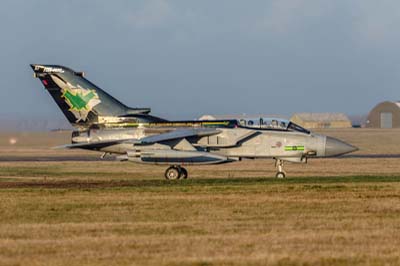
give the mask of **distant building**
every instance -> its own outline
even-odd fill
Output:
[[[394,102],[386,101],[378,104],[369,112],[367,120],[366,127],[373,128],[400,128],[400,102]]]
[[[303,127],[312,129],[319,128],[351,128],[352,126],[351,120],[348,117],[348,116],[342,113],[295,113],[290,120],[295,123]]]

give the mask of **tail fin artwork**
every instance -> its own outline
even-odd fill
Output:
[[[32,64],[31,66],[34,72],[34,76],[40,79],[43,85],[53,98],[66,117],[73,126],[81,128],[87,128],[95,124],[101,124],[110,121],[117,121],[119,117],[122,120],[127,117],[131,117],[135,115],[142,116],[146,116],[151,110],[148,108],[132,108],[128,107],[86,79],[83,72],[77,72],[66,67],[55,65],[44,65]]]

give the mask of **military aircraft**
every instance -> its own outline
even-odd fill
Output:
[[[219,164],[233,162],[243,159],[270,158],[276,160],[277,178],[284,178],[286,174],[283,168],[284,162],[307,163],[308,158],[328,157],[337,156],[356,151],[356,147],[334,138],[313,133],[292,122],[279,119],[267,118],[250,119],[246,121],[229,120],[189,121],[169,121],[149,114],[151,110],[147,108],[131,108],[125,105],[85,78],[83,72],[77,72],[64,66],[31,64],[35,77],[40,79],[45,88],[50,94],[69,121],[77,130],[72,132],[72,144],[64,145],[63,148],[72,149],[85,149],[103,152],[103,157],[107,154],[115,154],[119,160],[140,163],[163,165],[168,165],[165,175],[166,179],[188,178],[188,172],[184,167],[188,165]]]

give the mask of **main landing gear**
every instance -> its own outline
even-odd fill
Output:
[[[172,166],[168,168],[165,173],[165,178],[168,180],[176,180],[181,178],[186,179],[188,178],[188,173],[186,169],[180,166]]]
[[[283,167],[284,161],[280,159],[276,159],[275,165],[277,169],[276,178],[281,179],[282,179],[286,177],[286,173],[284,172]]]

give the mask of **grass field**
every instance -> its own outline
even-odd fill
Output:
[[[275,172],[272,160],[248,161],[225,165],[188,168],[192,179],[173,182],[163,180],[163,167],[95,160],[96,153],[75,151],[69,152],[48,149],[68,141],[68,136],[62,133],[40,134],[0,134],[0,250],[0,265],[400,265],[400,131],[353,129],[323,131],[322,133],[342,138],[359,147],[360,151],[350,158],[311,160],[308,165],[286,164],[289,178],[277,181],[273,176]],[[9,145],[9,138],[19,139],[15,145]],[[47,159],[57,157],[69,160],[60,161]],[[74,157],[94,160],[76,161]]]

